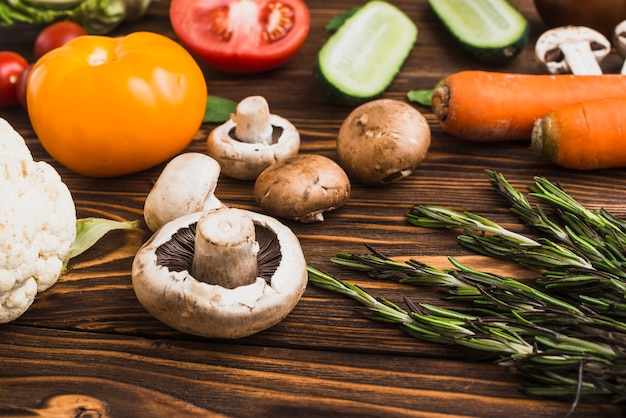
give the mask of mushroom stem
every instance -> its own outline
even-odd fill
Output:
[[[239,210],[227,208],[208,212],[199,219],[196,227],[195,250],[191,271],[192,276],[197,280],[231,289],[250,284],[256,281],[258,267],[257,262],[258,244],[255,238],[255,230],[253,220]]]
[[[602,75],[602,71],[600,66],[597,61],[588,41],[578,41],[561,45],[561,49],[564,55],[566,63],[569,67],[572,74],[583,75]]]
[[[233,117],[236,124],[235,131],[235,135],[239,141],[249,143],[262,143],[271,144],[273,129],[270,120],[269,106],[265,98],[261,96],[250,96],[239,102],[236,109],[236,113]]]
[[[535,54],[540,64],[552,74],[569,73],[580,75],[602,75],[602,70],[599,63],[608,55],[611,49],[611,43],[604,35],[590,28],[581,26],[565,26],[551,29],[545,32],[538,38],[535,48]]]

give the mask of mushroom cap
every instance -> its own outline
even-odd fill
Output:
[[[222,203],[213,195],[217,186],[220,172],[220,165],[216,160],[204,154],[191,152],[178,155],[166,165],[146,198],[144,205],[144,216],[146,223],[151,230],[155,231],[166,223],[183,215],[203,210],[221,207]]]
[[[343,122],[337,137],[337,149],[338,161],[350,178],[366,185],[380,185],[392,183],[408,176],[426,157],[431,141],[431,132],[426,118],[410,104],[395,99],[378,99],[364,104],[354,109]]]
[[[300,145],[300,136],[296,128],[287,120],[277,115],[271,114],[270,122],[276,134],[272,143],[250,143],[239,141],[235,135],[236,122],[231,119],[212,130],[207,139],[207,154],[219,162],[223,173],[232,178],[243,180],[249,180],[256,179],[263,170],[276,162],[282,161],[298,153]]]
[[[348,176],[338,164],[325,156],[313,154],[301,154],[270,166],[259,175],[254,186],[254,196],[257,203],[262,209],[272,215],[295,220],[305,223],[323,220],[323,213],[343,206],[350,196],[351,188]]]
[[[615,26],[613,35],[614,43],[619,54],[624,58],[626,58],[626,19]]]
[[[185,333],[212,338],[241,338],[264,330],[283,320],[297,304],[305,290],[308,278],[305,259],[297,238],[289,228],[271,217],[241,209],[223,208],[213,210],[234,210],[247,214],[257,226],[270,232],[280,247],[280,258],[270,280],[260,277],[252,284],[230,289],[200,281],[190,274],[191,262],[181,261],[181,254],[174,254],[176,262],[184,265],[177,267],[167,267],[158,254],[173,240],[179,240],[185,233],[193,239],[196,235],[192,228],[206,211],[189,214],[169,222],[159,229],[138,251],[132,264],[132,284],[137,298],[147,311],[166,325]]]
[[[567,45],[573,45],[579,43],[587,43],[596,62],[600,62],[611,52],[611,43],[604,35],[593,29],[583,26],[563,26],[547,30],[538,39],[535,46],[535,55],[539,64],[551,74],[572,73],[571,64],[567,62],[567,56],[564,52]],[[578,52],[590,54],[588,51],[579,50]]]

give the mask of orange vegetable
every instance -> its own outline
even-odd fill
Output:
[[[531,148],[545,158],[563,167],[572,169],[585,170],[618,167],[626,167],[626,107],[626,97],[587,101],[562,107],[536,122],[532,135]]]
[[[32,125],[42,145],[53,158],[68,168],[84,175],[98,177],[111,177],[133,173],[155,166],[182,151],[191,141],[201,125],[207,101],[207,88],[203,73],[191,55],[181,46],[165,36],[147,32],[136,32],[124,37],[81,36],[48,53],[36,62],[29,75],[27,89],[27,106]]]
[[[591,76],[565,74],[561,75],[542,75],[516,74],[476,71],[464,71],[447,76],[432,95],[432,109],[446,132],[456,137],[472,141],[498,141],[530,139],[535,121],[565,105],[593,99],[626,96],[626,76],[618,74]]]

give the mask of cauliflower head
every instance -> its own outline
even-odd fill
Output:
[[[34,161],[25,141],[4,119],[0,119],[0,324],[15,320],[30,307],[38,293],[51,287],[62,274],[65,260],[76,235],[76,212],[73,199],[70,192],[55,169],[45,161]]]

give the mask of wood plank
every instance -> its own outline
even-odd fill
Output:
[[[107,407],[111,416],[124,416],[130,410],[137,416],[197,416],[205,416],[205,411],[238,417],[283,416],[313,417],[325,415],[336,416],[470,416],[495,417],[530,413],[536,417],[565,416],[569,406],[561,402],[533,400],[521,394],[518,382],[505,368],[478,362],[457,362],[408,356],[397,356],[321,350],[296,350],[284,348],[159,339],[152,340],[86,332],[66,332],[11,325],[4,328],[0,351],[4,355],[0,367],[0,400],[12,399],[11,405],[15,410],[42,409],[41,402],[51,396],[64,396],[63,403],[85,395]],[[589,416],[600,413],[617,417],[615,408],[587,403],[579,406],[574,416]]]
[[[34,416],[55,403],[64,407],[79,401],[115,417],[134,416],[273,416],[280,417],[351,416],[479,416],[483,417],[520,416],[547,417],[567,415],[570,403],[535,399],[520,393],[520,383],[511,371],[461,349],[421,342],[404,334],[398,327],[368,320],[358,304],[309,285],[300,303],[284,321],[267,331],[236,341],[209,340],[182,334],[160,323],[143,309],[133,293],[130,268],[135,253],[151,234],[145,226],[138,230],[111,233],[96,247],[72,261],[68,271],[53,288],[40,294],[29,311],[13,323],[0,326],[0,416]],[[413,176],[387,187],[373,188],[354,184],[348,205],[327,215],[323,223],[311,224],[283,221],[298,235],[308,263],[400,304],[404,295],[417,302],[445,304],[439,289],[376,281],[336,267],[328,260],[339,252],[365,252],[365,243],[398,260],[413,258],[438,266],[447,266],[447,256],[457,257],[468,265],[529,281],[536,275],[511,264],[476,256],[457,244],[454,231],[435,231],[410,226],[404,216],[413,204],[434,204],[478,213],[521,233],[533,233],[514,217],[486,179],[484,169],[501,170],[513,185],[523,191],[537,174],[559,183],[588,208],[605,208],[625,218],[626,177],[621,169],[582,172],[560,169],[534,156],[525,141],[501,144],[467,143],[444,134],[430,109],[418,106],[427,118],[434,138],[427,158]],[[224,75],[202,65],[211,94],[237,100],[253,94],[265,95],[273,112],[290,119],[301,131],[303,153],[317,153],[336,159],[335,140],[339,127],[352,108],[333,104],[321,95],[311,76],[316,54],[328,35],[323,27],[330,18],[363,2],[354,0],[338,2],[311,0],[312,26],[309,38],[293,61],[275,72],[244,77]],[[142,218],[143,202],[164,164],[134,175],[111,179],[95,179],[78,176],[52,160],[40,145],[23,108],[0,109],[0,116],[10,121],[26,139],[35,158],[53,163],[73,193],[79,216],[98,216],[121,220]],[[430,88],[445,75],[464,69],[495,69],[472,59],[453,44],[425,1],[395,1],[419,26],[418,44],[384,97],[404,100],[408,90]],[[515,61],[494,70],[539,74],[531,46],[545,27],[534,11],[532,0],[511,0],[531,21],[530,44]],[[168,0],[155,1],[143,20],[122,25],[115,34],[149,29],[176,38],[168,21]],[[231,206],[260,211],[253,198],[253,183],[221,177],[217,196]],[[38,28],[18,23],[12,27],[0,27],[0,49],[20,51],[29,57]],[[573,416],[622,416],[623,408],[588,401],[578,406]],[[214,125],[204,124],[186,151],[204,152],[205,140]],[[618,72],[622,61],[615,53],[602,64],[606,72]]]

